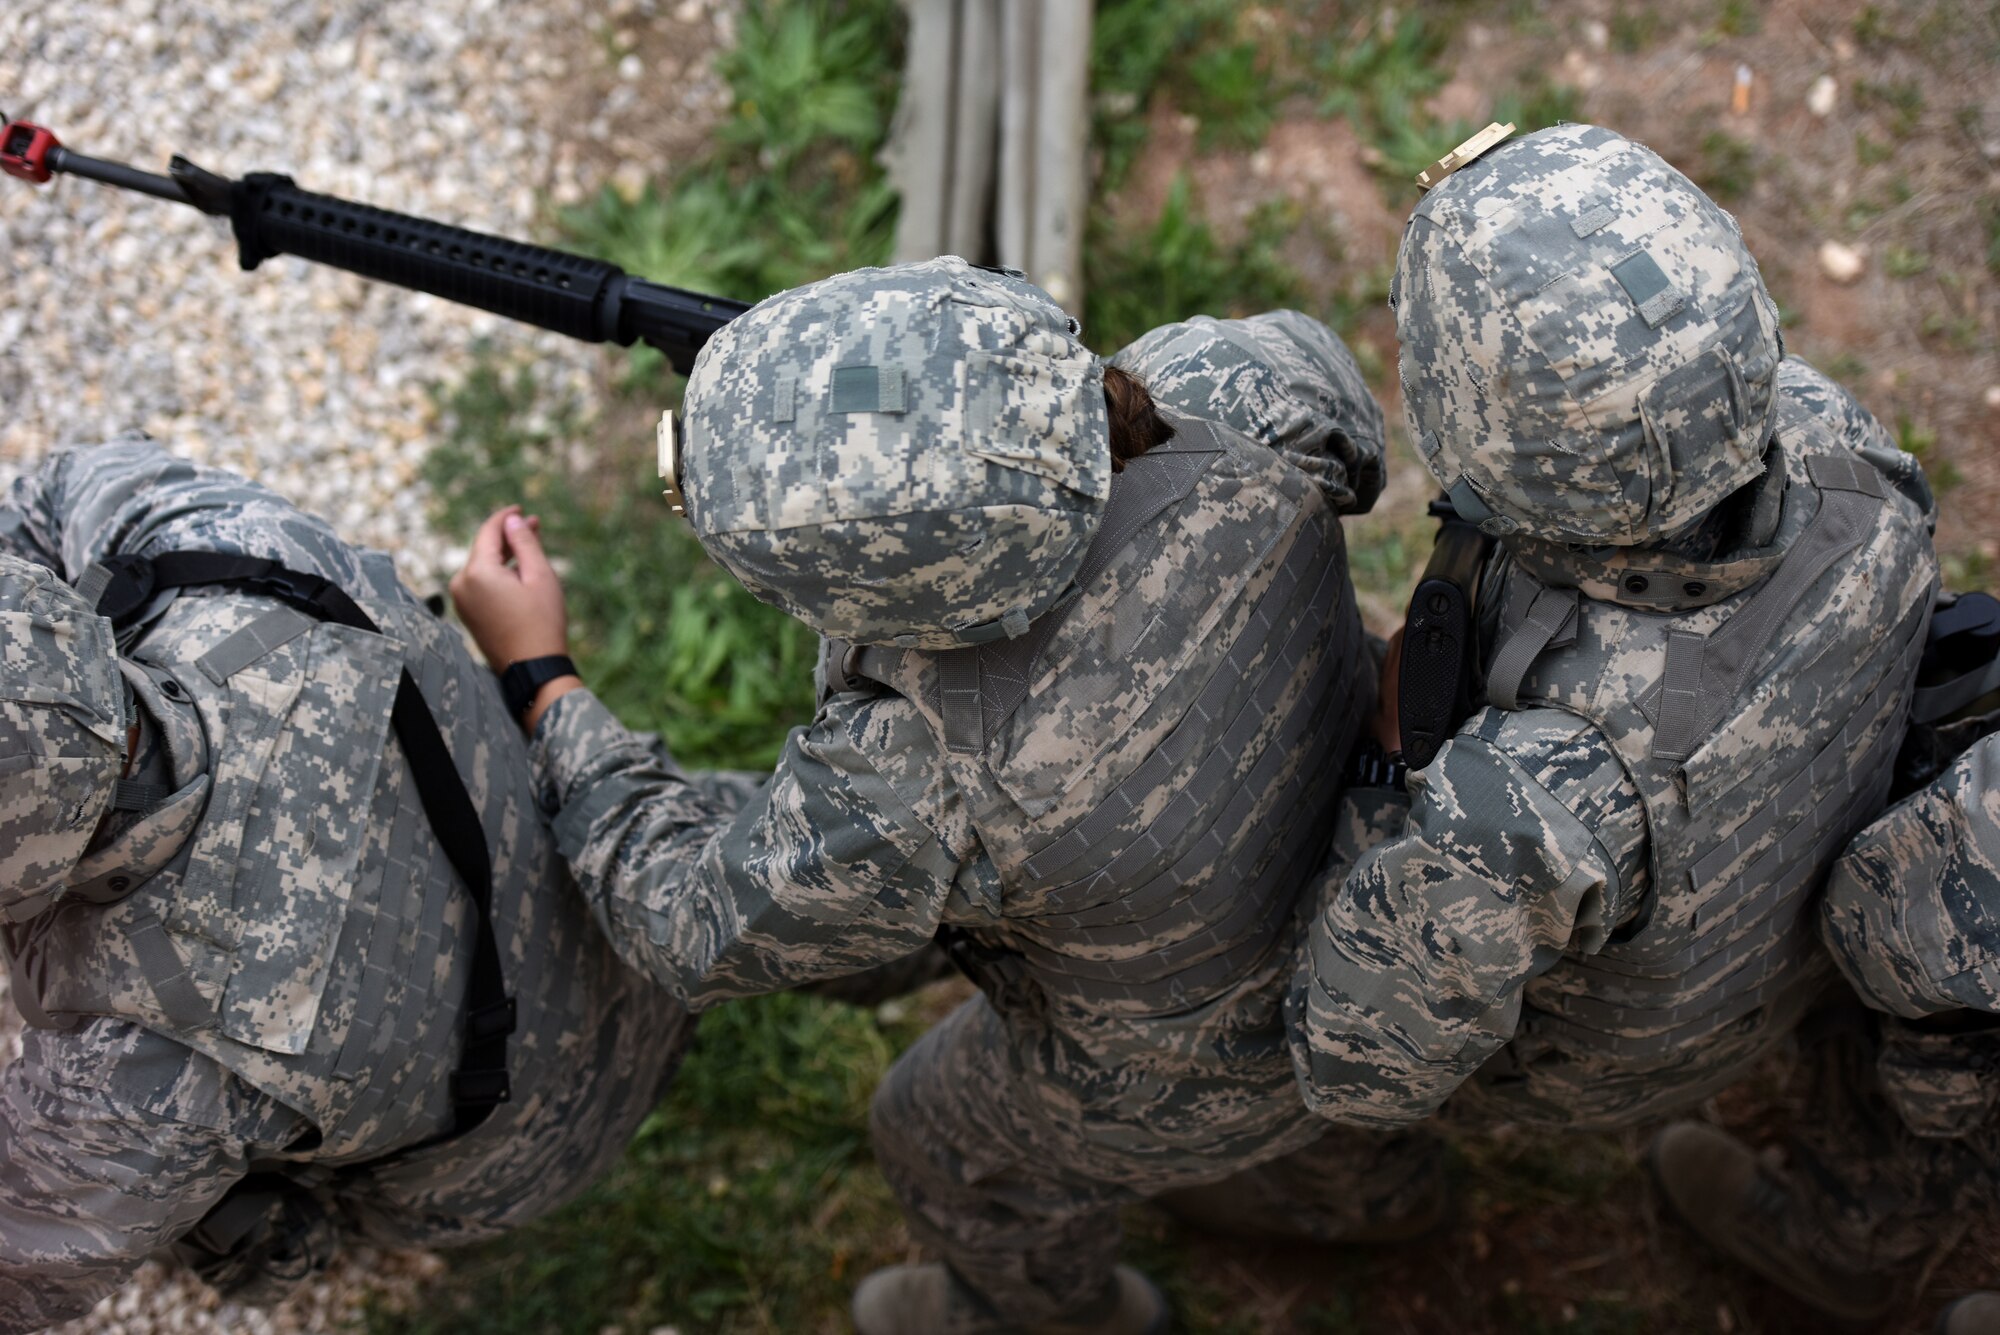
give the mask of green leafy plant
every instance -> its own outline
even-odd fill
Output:
[[[1446,43],[1445,29],[1414,9],[1404,12],[1386,31],[1380,22],[1369,20],[1362,35],[1330,38],[1321,43],[1314,62],[1314,84],[1322,90],[1319,108],[1321,115],[1343,115],[1355,121],[1361,132],[1374,138],[1393,126],[1409,122],[1420,102],[1441,87],[1447,74],[1439,63]]]
[[[806,150],[830,142],[862,150],[872,148],[886,131],[880,53],[891,17],[878,4],[837,8],[827,3],[783,3],[763,0],[744,6],[739,19],[736,43],[718,56],[717,70],[730,84],[734,100],[732,114],[719,131],[721,141],[753,153],[767,170],[782,169]]]
[[[1175,179],[1152,226],[1136,236],[1114,236],[1102,220],[1085,253],[1089,279],[1085,331],[1093,346],[1108,353],[1161,324],[1195,315],[1242,316],[1298,301],[1300,281],[1278,252],[1299,223],[1294,207],[1280,202],[1262,207],[1250,217],[1241,240],[1225,246],[1198,208],[1191,182],[1184,173]]]
[[[1255,43],[1240,42],[1201,50],[1189,63],[1189,95],[1186,106],[1200,121],[1200,141],[1203,149],[1224,145],[1241,149],[1255,147],[1265,139],[1275,121],[1278,99],[1267,60]]]
[[[1230,32],[1236,13],[1235,0],[1101,0],[1094,16],[1092,41],[1093,141],[1103,155],[1099,181],[1104,190],[1116,190],[1146,140],[1146,113],[1156,87],[1171,74],[1185,74],[1192,56]]]
[[[1497,99],[1489,116],[1476,123],[1463,119],[1440,121],[1415,111],[1384,124],[1377,142],[1379,154],[1373,165],[1391,184],[1392,192],[1407,195],[1415,191],[1414,176],[1491,121],[1514,123],[1517,134],[1526,134],[1578,117],[1578,98],[1575,89],[1551,82],[1539,74],[1531,74],[1517,87]]]

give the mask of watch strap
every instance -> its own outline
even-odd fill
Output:
[[[510,713],[518,718],[532,706],[540,688],[548,682],[563,676],[577,674],[573,659],[565,655],[550,655],[513,662],[498,675],[502,695]]]

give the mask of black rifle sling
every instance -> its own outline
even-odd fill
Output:
[[[515,1000],[507,994],[492,917],[492,875],[483,827],[437,722],[408,669],[402,669],[391,717],[432,832],[474,902],[476,925],[472,970],[467,992],[464,1042],[452,1081],[455,1122],[450,1131],[423,1144],[433,1144],[470,1132],[510,1097],[505,1041],[515,1028]],[[98,610],[122,629],[157,591],[200,586],[222,586],[277,599],[315,618],[380,635],[380,628],[345,591],[323,577],[288,569],[268,559],[217,552],[181,551],[151,557],[117,556],[102,562],[112,575],[98,602]]]

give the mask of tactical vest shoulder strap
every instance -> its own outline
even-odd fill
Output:
[[[1580,594],[1576,589],[1558,589],[1535,582],[1535,592],[1519,624],[1507,627],[1488,673],[1485,693],[1488,702],[1510,712],[1518,707],[1519,689],[1529,669],[1545,649],[1573,642],[1577,635]],[[1534,579],[1523,570],[1521,579]]]
[[[474,903],[476,923],[473,963],[466,999],[466,1026],[458,1067],[451,1080],[455,1122],[449,1131],[411,1149],[419,1149],[470,1132],[510,1097],[505,1040],[516,1029],[515,1000],[507,993],[492,918],[492,873],[483,827],[437,722],[409,670],[402,669],[391,717],[432,832]],[[113,557],[88,571],[78,588],[120,630],[160,591],[200,586],[225,587],[275,599],[315,619],[380,635],[380,628],[343,589],[319,575],[296,571],[264,558],[216,552],[182,551],[147,557],[128,554]],[[157,942],[134,942],[164,1006],[171,1000],[185,1007],[191,988],[171,943],[159,932]],[[154,946],[150,961],[142,946]]]
[[[1717,630],[1707,636],[1679,630],[1670,632],[1652,755],[1663,760],[1684,761],[1699,747],[1743,688],[1767,645],[1805,592],[1834,562],[1865,540],[1874,527],[1888,492],[1879,473],[1861,460],[1835,455],[1810,455],[1803,461],[1813,485],[1821,494],[1819,510],[1771,578]]]

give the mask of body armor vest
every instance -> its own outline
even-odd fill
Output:
[[[212,1057],[325,1128],[368,1127],[370,1145],[397,1144],[450,1120],[444,1089],[456,1047],[455,1025],[469,970],[469,904],[425,826],[425,812],[380,773],[395,757],[388,720],[404,652],[393,639],[321,622],[260,598],[178,597],[126,654],[154,687],[145,701],[166,732],[199,754],[176,758],[176,773],[205,772],[210,790],[200,823],[166,868],[114,903],[61,905],[35,935],[43,1007],[53,1014],[118,1016],[138,1021]],[[165,990],[151,955],[180,963],[189,987]],[[422,903],[423,931],[404,930],[414,903]]]
[[[1317,485],[1273,452],[1212,423],[1172,416],[1175,438],[1124,465],[1070,600],[1012,640],[939,652],[849,650],[847,663],[916,702],[933,731],[999,881],[986,900],[950,917],[971,935],[972,951],[953,951],[988,992],[1022,987],[1046,1000],[1140,1016],[1183,1012],[1221,995],[1288,938],[1293,902],[1324,851],[1350,748],[1373,700],[1374,675],[1349,581],[1340,526]]]
[[[473,949],[474,909],[431,828],[390,723],[398,681],[406,665],[435,715],[476,807],[493,857],[495,930],[520,1007],[520,1032],[509,1056],[518,1095],[477,1132],[424,1158],[496,1189],[508,1182],[524,1217],[585,1181],[535,1166],[577,1151],[560,1140],[600,1121],[614,1146],[651,1104],[680,1047],[682,1013],[620,967],[572,890],[534,801],[524,744],[490,677],[455,647],[456,632],[399,592],[384,558],[366,605],[383,635],[317,620],[266,598],[234,593],[176,596],[121,638],[132,683],[172,751],[175,783],[207,798],[198,823],[167,865],[133,887],[91,885],[33,922],[27,961],[43,1010],[59,1020],[105,1015],[134,1021],[212,1058],[250,1085],[304,1114],[318,1130],[296,1168],[373,1160],[449,1129]],[[595,1091],[588,1107],[557,1128],[544,1110],[578,1087]],[[483,1160],[511,1152],[519,1169],[497,1172]]]
[[[1881,806],[1900,739],[1935,588],[1935,563],[1920,514],[1817,418],[1780,401],[1771,468],[1784,470],[1782,507],[1768,547],[1716,563],[1717,589],[1679,575],[1663,590],[1659,573],[1613,572],[1612,583],[1632,599],[1699,604],[1668,611],[1621,605],[1546,585],[1504,553],[1490,569],[1500,604],[1499,633],[1488,655],[1490,698],[1503,707],[1548,704],[1592,721],[1616,751],[1645,803],[1647,891],[1598,954],[1564,959],[1528,986],[1519,1037],[1484,1074],[1483,1093],[1534,1097],[1538,1071],[1566,1085],[1562,1102],[1576,1121],[1623,1119],[1701,1097],[1732,1081],[1815,1000],[1827,974],[1808,910],[1836,853]]]

